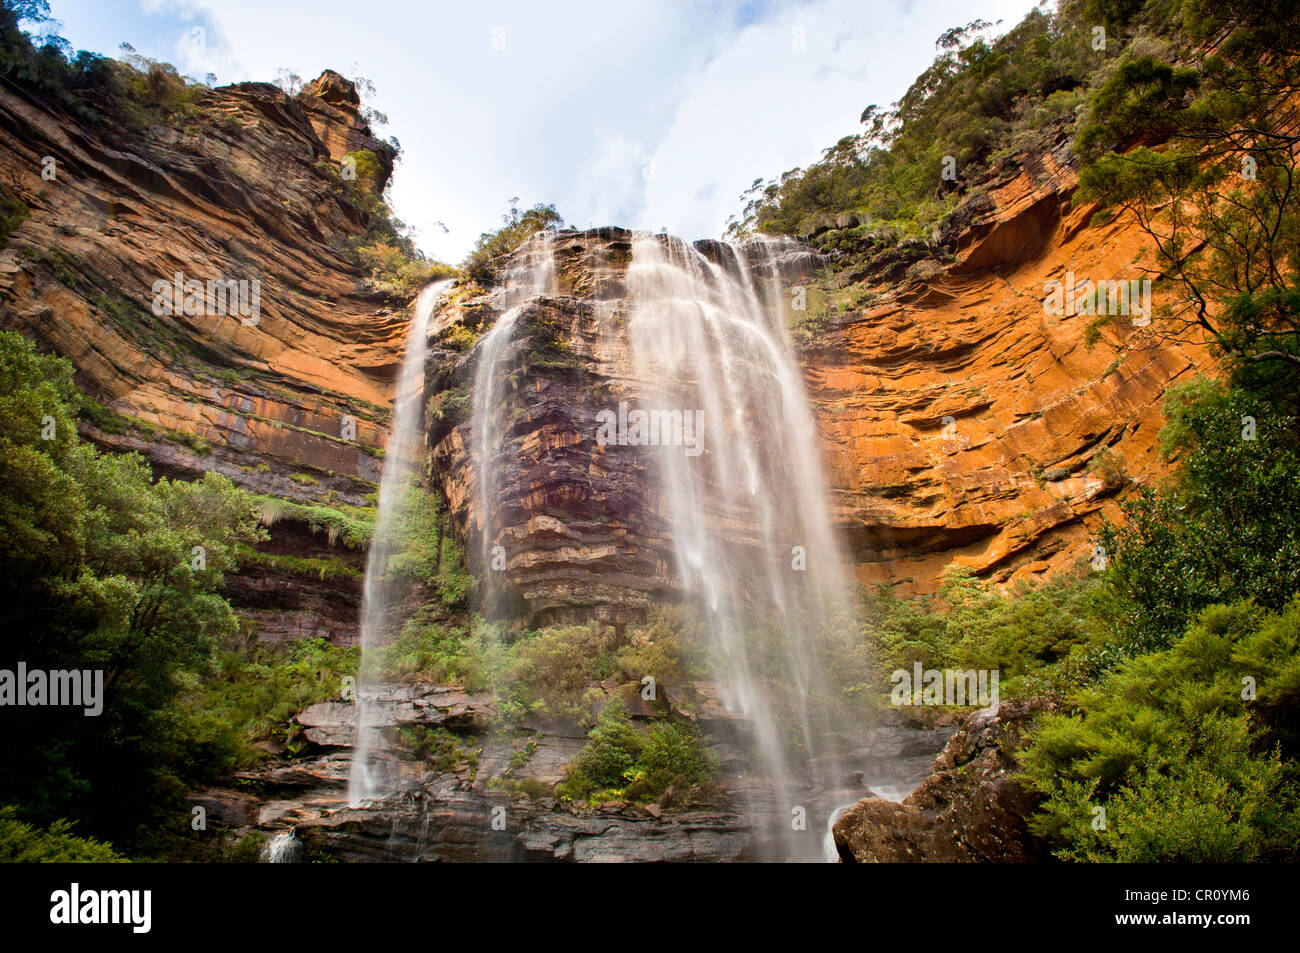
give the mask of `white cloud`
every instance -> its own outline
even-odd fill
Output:
[[[865,105],[894,101],[932,57],[938,32],[979,16],[1013,23],[1032,7],[1032,0],[937,0],[928,4],[839,0],[755,3],[490,2],[442,5],[376,0],[320,0],[299,4],[246,0],[143,0],[128,14],[100,0],[51,0],[73,45],[113,53],[121,39],[199,79],[213,71],[221,82],[275,79],[278,68],[290,68],[309,80],[327,67],[372,78],[378,91],[373,105],[387,115],[404,152],[394,184],[394,205],[431,255],[459,261],[480,232],[496,225],[509,197],[554,203],[571,222],[665,228],[689,238],[717,235],[749,182],[816,159],[821,149],[854,130]]]

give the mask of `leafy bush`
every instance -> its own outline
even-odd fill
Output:
[[[92,839],[72,835],[72,824],[62,819],[56,820],[46,829],[39,829],[19,819],[17,808],[12,805],[0,806],[0,863],[119,863],[127,861],[107,844]]]
[[[576,772],[588,783],[598,788],[621,788],[625,782],[624,775],[638,762],[645,745],[642,735],[631,722],[626,706],[616,697],[605,706],[596,725],[589,734],[587,743],[576,760]]]
[[[1128,659],[1096,686],[1079,694],[1075,713],[1046,716],[1022,759],[1028,781],[1048,798],[1033,823],[1034,831],[1052,840],[1060,857],[1077,860],[1160,861],[1230,861],[1296,859],[1300,832],[1300,793],[1294,759],[1297,750],[1294,713],[1300,694],[1300,602],[1297,598],[1281,614],[1265,612],[1248,602],[1209,607],[1169,649]],[[1106,829],[1093,830],[1096,807],[1105,808]],[[1251,698],[1248,685],[1258,685],[1258,698]]]
[[[1300,460],[1295,449],[1294,422],[1262,399],[1241,390],[1228,391],[1205,380],[1172,391],[1164,406],[1169,423],[1160,436],[1166,453],[1180,455],[1180,472],[1172,485],[1158,492],[1148,487],[1123,505],[1125,525],[1106,524],[1099,537],[1109,558],[1108,583],[1127,606],[1123,625],[1132,646],[1138,649],[1161,647],[1181,631],[1190,617],[1208,605],[1251,597],[1262,606],[1279,611],[1300,587]]]
[[[988,39],[989,23],[979,21],[943,32],[936,44],[940,54],[889,111],[869,105],[860,117],[865,131],[844,138],[824,151],[822,160],[804,169],[793,169],[768,182],[757,180],[747,193],[741,220],[730,225],[733,234],[751,231],[802,235],[833,226],[845,212],[875,223],[889,223],[904,235],[923,236],[955,207],[959,194],[986,175],[1000,146],[1017,141],[1039,150],[1054,137],[1048,125],[1057,124],[1056,136],[1068,130],[1081,103],[1076,91],[1086,88],[1120,45],[1116,36],[1104,54],[1090,49],[1090,21],[1080,17],[1073,4],[1065,4],[1058,13],[1035,9],[1002,37]],[[947,182],[941,177],[946,156],[953,158],[958,179]]]
[[[646,801],[657,799],[669,786],[685,792],[709,778],[714,769],[697,730],[692,727],[664,721],[656,722],[644,733],[632,723],[622,699],[616,696],[606,704],[595,727],[590,731],[587,742],[571,766],[567,777],[556,789],[563,799],[594,801],[606,796]]]
[[[636,767],[645,774],[627,793],[635,798],[643,789],[648,796],[655,797],[670,786],[685,790],[710,777],[711,767],[698,732],[693,727],[669,722],[658,722],[651,726]]]
[[[306,707],[342,695],[344,676],[356,676],[360,652],[356,647],[345,649],[334,646],[324,639],[304,639],[285,646],[235,643],[219,652],[202,678],[194,677],[176,712],[188,735],[187,753],[196,774],[227,772],[253,764],[267,757],[254,743],[271,739],[285,742],[291,754],[301,742],[292,718]]]
[[[524,710],[546,717],[557,717],[579,724],[589,724],[595,706],[604,696],[603,690],[590,684],[594,680],[607,677],[614,672],[615,629],[593,621],[583,624],[548,628],[519,639],[512,647],[513,664],[510,674],[510,694],[514,702]]]
[[[531,235],[546,228],[562,225],[562,218],[553,205],[538,204],[527,210],[517,208],[517,198],[511,198],[511,209],[503,216],[503,226],[496,230],[482,233],[461,268],[472,278],[485,282],[493,279],[497,260],[515,250]]]
[[[21,335],[0,331],[0,588],[0,624],[7,633],[5,668],[20,658],[34,669],[103,669],[103,714],[87,718],[77,709],[15,709],[10,715],[11,747],[0,795],[22,801],[33,821],[74,820],[122,845],[140,824],[171,804],[192,766],[185,733],[174,714],[178,698],[211,658],[216,645],[239,629],[236,615],[220,593],[224,573],[235,567],[240,547],[255,545],[262,537],[253,499],[213,472],[194,482],[154,479],[149,464],[137,454],[105,455],[79,441],[73,415],[81,404],[66,360],[39,355]]]
[[[1005,594],[979,579],[967,568],[954,563],[946,569],[937,596],[925,602],[898,598],[886,589],[877,591],[865,603],[863,617],[864,638],[853,658],[840,658],[838,679],[848,697],[867,697],[888,692],[888,674],[897,668],[910,671],[917,661],[926,668],[997,669],[1003,695],[1043,690],[1045,684],[1074,678],[1087,653],[1108,642],[1110,631],[1097,579],[1078,573],[1063,573],[1035,586],[1024,582]]]

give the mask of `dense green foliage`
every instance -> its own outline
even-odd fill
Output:
[[[437,492],[428,490],[415,483],[410,483],[403,490],[394,515],[395,533],[388,543],[392,548],[385,570],[386,574],[415,579],[429,587],[444,609],[462,609],[466,607],[474,581],[466,570],[463,550],[455,537],[445,503]]]
[[[74,422],[80,403],[66,360],[38,355],[22,336],[0,332],[0,609],[0,629],[6,633],[2,667],[13,670],[19,660],[34,670],[103,670],[103,713],[92,717],[75,708],[31,707],[8,709],[7,732],[12,743],[4,777],[0,781],[0,799],[22,803],[30,818],[42,824],[69,817],[116,842],[172,802],[196,767],[183,720],[175,706],[221,640],[238,632],[237,618],[219,591],[223,573],[234,567],[238,548],[261,538],[254,501],[214,472],[193,483],[154,478],[139,455],[105,455],[80,442]]]
[[[711,770],[698,733],[685,726],[656,719],[644,732],[633,725],[617,691],[610,702],[599,681],[613,677],[629,689],[640,690],[642,677],[652,675],[660,692],[672,689],[675,708],[691,708],[682,688],[701,672],[699,659],[684,647],[698,636],[699,624],[684,607],[658,610],[621,638],[612,627],[596,622],[554,626],[507,636],[500,628],[476,618],[468,624],[449,618],[433,603],[420,608],[392,643],[367,658],[379,677],[461,685],[469,691],[494,696],[498,731],[539,722],[592,726],[587,747],[560,792],[573,800],[612,797],[653,800],[670,784],[683,793],[707,778]],[[525,781],[504,778],[502,788],[536,794]],[[651,707],[666,714],[668,706],[651,702]],[[631,754],[627,759],[616,751],[621,745]]]
[[[1046,797],[1032,825],[1064,859],[1138,861],[1295,859],[1300,801],[1297,713],[1300,700],[1300,464],[1295,421],[1281,409],[1281,395],[1198,379],[1169,393],[1161,445],[1179,464],[1165,485],[1141,489],[1122,503],[1123,522],[1103,525],[1098,540],[1103,561],[1039,585],[999,593],[961,568],[951,566],[937,595],[928,601],[902,600],[883,590],[866,601],[863,644],[840,661],[849,696],[880,698],[889,671],[919,662],[926,668],[989,669],[1002,673],[1001,695],[1055,693],[1066,702],[1062,713],[1044,717],[1022,756],[1027,781]],[[872,677],[855,684],[851,677],[865,671]]]
[[[258,743],[268,741],[283,745],[287,753],[294,756],[303,744],[293,717],[311,704],[342,696],[345,676],[356,676],[360,654],[357,648],[341,649],[322,639],[304,639],[287,646],[264,645],[252,640],[229,640],[218,651],[201,679],[195,678],[176,708],[183,721],[193,760],[207,773],[222,773],[250,766],[268,756]]]
[[[378,157],[370,149],[362,149],[346,155],[338,171],[329,161],[320,162],[320,170],[332,179],[336,190],[359,208],[365,218],[365,231],[342,244],[341,250],[367,274],[369,285],[378,292],[401,297],[411,297],[431,281],[457,276],[459,270],[449,265],[427,259],[416,246],[409,227],[395,216],[387,196],[387,183],[381,188],[379,184],[382,170]]]
[[[376,672],[384,676],[424,681],[457,683],[474,692],[496,693],[502,722],[521,722],[532,718],[559,719],[580,725],[590,724],[605,692],[591,683],[622,673],[635,681],[648,674],[664,685],[677,685],[700,671],[698,661],[683,648],[681,632],[695,628],[682,608],[660,610],[620,638],[613,627],[596,622],[553,626],[508,636],[499,627],[476,618],[468,625],[450,618],[436,605],[429,604],[419,609],[391,644],[375,654]]]
[[[850,698],[872,701],[889,692],[888,674],[897,669],[910,671],[917,661],[927,668],[980,669],[1000,671],[1000,691],[1004,696],[1067,687],[1097,669],[1108,632],[1105,593],[1099,590],[1099,579],[1082,571],[1057,576],[1035,587],[1023,582],[1010,592],[1001,592],[976,577],[969,569],[954,564],[946,570],[938,594],[927,600],[903,599],[882,588],[865,600],[863,618],[865,657],[855,654],[842,660],[844,690]],[[853,682],[865,673],[871,680]]]
[[[67,821],[57,820],[47,829],[39,829],[19,819],[14,806],[1,806],[0,811],[0,863],[66,863],[75,862],[114,863],[126,860],[109,846],[93,839],[74,835]]]
[[[1075,147],[1085,161],[1075,202],[1101,202],[1107,215],[1124,208],[1154,243],[1160,275],[1170,280],[1170,296],[1158,310],[1154,333],[1170,336],[1202,335],[1246,377],[1287,383],[1291,410],[1299,410],[1300,374],[1300,207],[1295,194],[1300,158],[1300,56],[1300,8],[1291,2],[1186,2],[1149,4],[1133,18],[1133,26],[1169,39],[1131,45],[1095,96]]]
[[[634,725],[621,699],[613,698],[602,710],[598,721],[565,780],[557,789],[563,799],[579,801],[597,801],[609,798],[625,798],[631,800],[655,800],[671,787],[682,795],[711,776],[713,769],[698,732],[693,727],[670,721],[656,721],[644,730]]]
[[[745,196],[747,203],[742,217],[731,230],[806,235],[835,224],[837,217],[850,212],[862,221],[892,228],[902,235],[926,235],[996,163],[1012,152],[1048,149],[1072,124],[1088,96],[1088,88],[1119,44],[1110,43],[1105,51],[1093,50],[1089,25],[1070,4],[1059,14],[1036,9],[1005,34],[990,40],[984,20],[946,31],[936,43],[941,52],[890,110],[868,105],[862,115],[863,132],[845,137],[824,152],[821,160],[804,169],[794,169],[769,182],[757,180]],[[945,156],[952,159],[950,178],[944,178]]]
[[[0,5],[0,75],[39,93],[85,120],[116,122],[140,126],[196,114],[208,87],[185,80],[173,66],[138,55],[124,43],[123,60],[118,61],[86,51],[74,52],[66,40],[47,29],[39,35],[39,45],[20,27],[20,21],[38,26],[50,24],[48,0],[4,0]]]
[[[1297,453],[1295,423],[1263,398],[1240,390],[1229,392],[1204,380],[1174,391],[1165,403],[1170,422],[1162,434],[1167,452],[1181,454],[1178,480],[1160,492],[1146,487],[1123,505],[1125,524],[1106,526],[1100,540],[1110,559],[1111,585],[1126,598],[1122,629],[1134,648],[1146,649],[1166,646],[1192,615],[1211,604],[1249,598],[1266,608],[1280,611],[1300,588],[1300,457]]]
[[[1037,830],[1060,845],[1060,856],[1074,860],[1161,861],[1246,861],[1300,859],[1300,781],[1296,769],[1297,738],[1294,711],[1300,699],[1300,597],[1279,614],[1267,613],[1248,602],[1208,608],[1169,649],[1134,657],[1077,697],[1076,712],[1046,717],[1024,761],[1029,779],[1049,797],[1036,822]],[[1095,822],[1098,808],[1105,808],[1105,826]]]

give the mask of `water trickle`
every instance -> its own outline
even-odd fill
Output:
[[[833,706],[821,682],[831,644],[855,632],[838,543],[831,523],[813,418],[787,332],[779,262],[794,251],[783,243],[753,239],[741,245],[712,245],[717,261],[675,238],[645,234],[635,237],[628,281],[631,308],[629,336],[638,379],[653,383],[655,411],[695,411],[703,454],[695,457],[672,445],[657,446],[660,504],[672,530],[676,564],[683,589],[698,595],[708,622],[712,674],[718,679],[725,704],[753,725],[757,773],[771,785],[772,797],[754,811],[763,814],[771,835],[787,845],[786,854],[814,857],[791,815],[815,816],[807,795],[839,784],[840,776]]]
[[[479,342],[473,389],[471,432],[477,445],[478,514],[484,585],[484,605],[491,605],[492,548],[499,543],[500,527],[494,523],[492,514],[498,488],[496,477],[498,468],[495,459],[505,435],[500,420],[504,386],[502,363],[512,344],[515,326],[529,304],[539,297],[555,294],[558,286],[552,234],[546,230],[533,235],[516,253],[495,296],[494,306],[500,313],[495,323]]]
[[[302,844],[298,839],[293,828],[273,834],[263,850],[262,860],[268,863],[294,863],[300,861]]]
[[[857,802],[837,806],[832,812],[827,820],[822,849],[822,859],[828,863],[838,863],[840,859],[838,850],[835,844],[833,829],[836,822],[850,809],[855,806]]]
[[[357,808],[366,800],[388,793],[392,788],[384,766],[372,758],[379,732],[374,722],[374,685],[367,672],[367,655],[385,642],[385,624],[395,595],[386,577],[387,562],[392,554],[395,519],[413,476],[418,475],[417,452],[422,443],[424,374],[429,320],[440,299],[454,283],[449,280],[429,284],[417,298],[395,394],[391,431],[384,458],[377,512],[368,551],[361,609],[361,640],[362,660],[356,701],[357,735],[352,754],[348,791],[349,804]]]

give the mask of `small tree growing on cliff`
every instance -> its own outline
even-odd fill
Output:
[[[1300,226],[1298,150],[1300,146],[1300,117],[1295,104],[1300,85],[1300,11],[1292,4],[1230,2],[1213,11],[1196,8],[1183,27],[1214,51],[1185,66],[1173,65],[1151,53],[1126,57],[1095,98],[1090,119],[1079,135],[1076,147],[1087,163],[1075,201],[1099,201],[1103,206],[1126,209],[1155,245],[1159,276],[1173,285],[1173,301],[1156,311],[1160,321],[1150,329],[1157,337],[1175,338],[1199,331],[1246,377],[1272,379],[1272,389],[1293,388],[1300,372]]]
[[[553,204],[538,204],[527,210],[521,210],[518,205],[519,197],[509,198],[510,209],[503,216],[503,228],[482,233],[462,267],[472,278],[482,281],[490,280],[493,275],[493,264],[495,260],[514,251],[532,234],[545,228],[563,225],[563,220]]]

